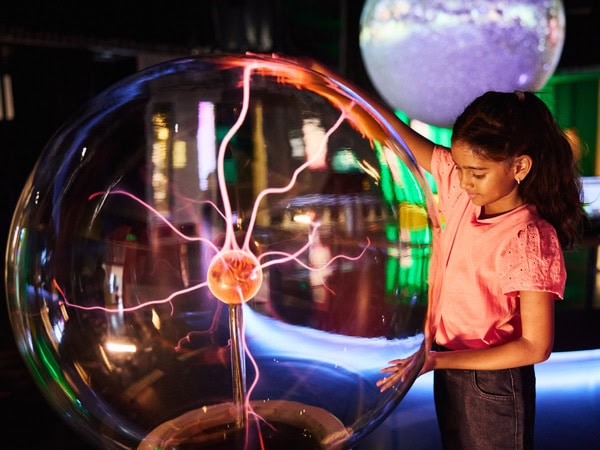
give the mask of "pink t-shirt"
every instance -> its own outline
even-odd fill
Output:
[[[519,300],[519,290],[552,292],[562,300],[566,279],[566,272],[562,250],[554,228],[539,216],[534,205],[524,205],[500,216],[483,220],[477,219],[482,208],[472,203],[460,184],[450,152],[443,148],[437,147],[434,152],[431,165],[439,196],[439,208],[446,220],[446,228],[437,234],[434,240],[434,249],[430,269],[430,290],[431,314],[429,322],[434,340],[439,344],[451,349],[480,348],[497,345],[520,337],[521,331]]]

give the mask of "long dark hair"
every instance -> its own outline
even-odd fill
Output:
[[[562,247],[566,249],[571,248],[581,241],[587,217],[583,207],[581,181],[570,143],[543,101],[531,92],[522,92],[506,93],[490,91],[482,95],[469,104],[457,119],[454,125],[452,135],[452,144],[459,141],[468,144],[481,157],[496,161],[509,161],[513,158],[523,155],[529,155],[533,162],[531,171],[519,185],[519,194],[525,202],[536,206],[539,214],[555,228]]]

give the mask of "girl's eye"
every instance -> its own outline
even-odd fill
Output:
[[[472,174],[472,177],[476,179],[480,179],[484,178],[484,175],[482,174]]]

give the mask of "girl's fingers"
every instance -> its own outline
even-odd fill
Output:
[[[376,385],[380,388],[380,392],[384,392],[386,390],[390,388],[401,378],[400,374],[397,373],[395,374],[377,381]]]

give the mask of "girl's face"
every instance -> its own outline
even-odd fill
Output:
[[[475,154],[468,145],[457,141],[452,147],[451,152],[459,176],[461,188],[465,190],[474,204],[482,207],[482,217],[488,217],[501,214],[511,210],[523,204],[522,200],[518,193],[518,184],[516,179],[519,175],[518,164],[505,161],[498,162],[483,158]]]

